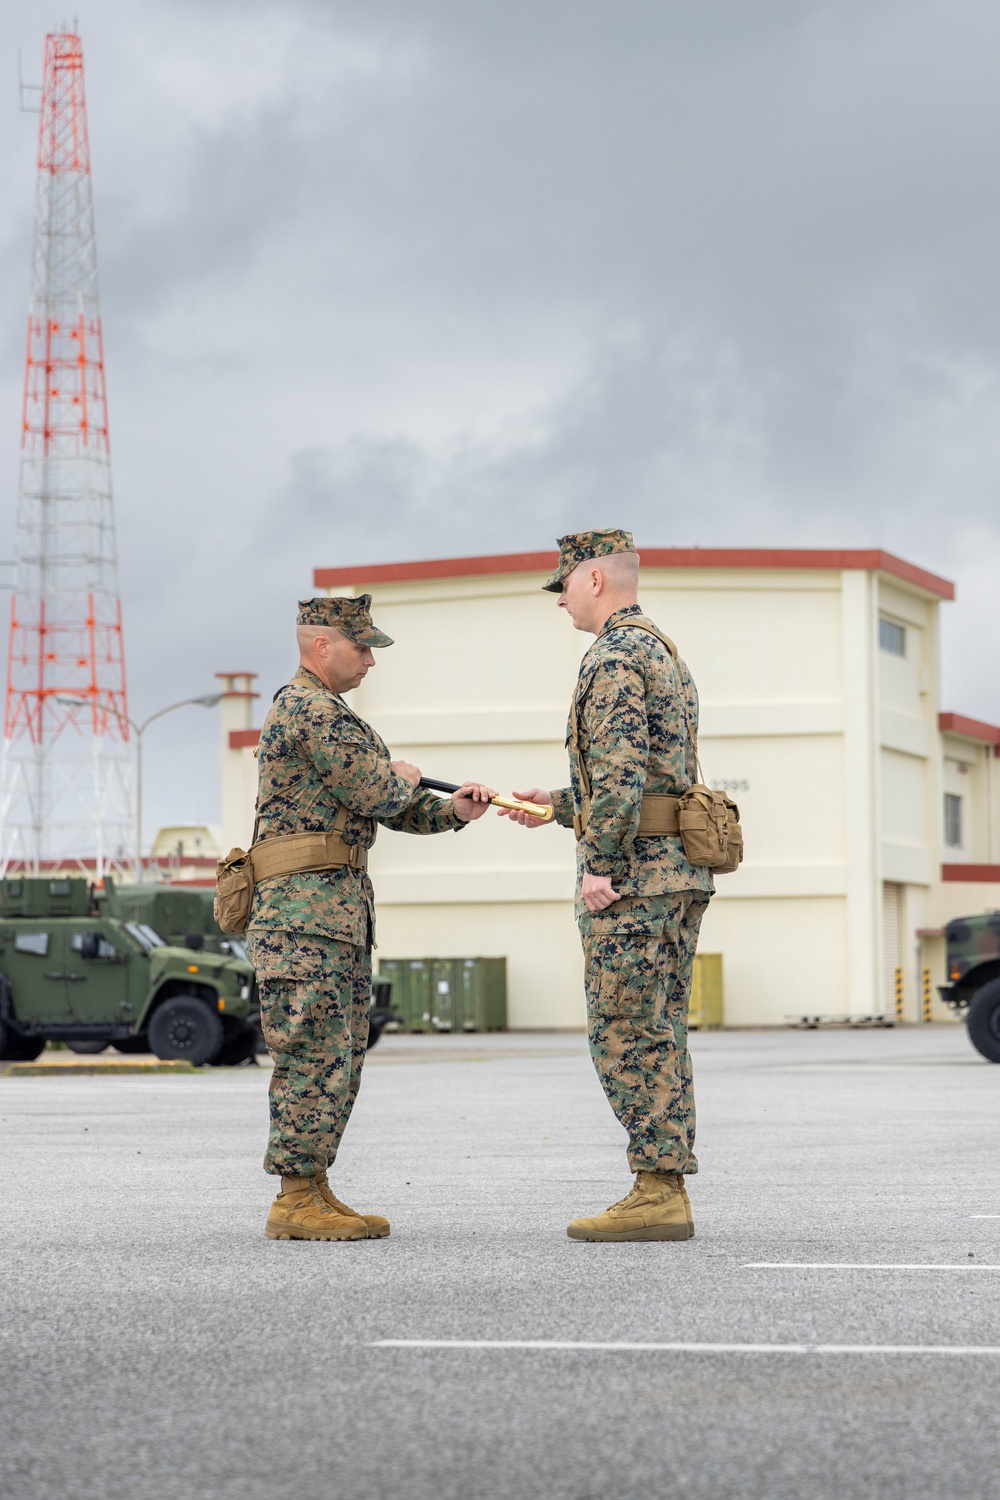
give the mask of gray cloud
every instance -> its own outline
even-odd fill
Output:
[[[270,690],[290,666],[290,613],[317,565],[539,547],[575,524],[630,524],[645,544],[882,545],[958,578],[959,603],[946,612],[946,691],[950,706],[1000,720],[994,581],[1000,552],[1000,318],[992,291],[1000,234],[992,177],[1000,126],[994,71],[1000,13],[984,0],[699,1],[513,0],[495,7],[450,0],[240,0],[94,0],[84,21],[125,605],[133,698],[139,713],[203,687],[216,667],[258,667]],[[32,192],[32,121],[10,118],[0,176],[0,272],[9,291],[0,320],[0,463],[13,487]],[[151,753],[149,821],[215,814],[216,756],[211,716],[194,712]],[[26,0],[0,16],[0,51],[37,67],[48,11]]]

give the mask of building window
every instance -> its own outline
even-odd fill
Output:
[[[944,793],[944,841],[946,846],[952,848],[959,848],[962,844],[962,796],[950,793]]]
[[[881,649],[893,654],[905,657],[906,653],[906,627],[880,616],[879,625],[879,644]]]

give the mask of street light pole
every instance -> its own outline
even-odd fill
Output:
[[[155,712],[146,718],[136,729],[136,857],[135,862],[137,883],[143,882],[142,848],[142,751],[143,743],[142,736],[151,723],[169,713],[186,706],[193,705],[212,707],[219,703],[224,695],[219,693],[181,700]]]
[[[113,713],[120,722],[128,724],[134,733],[136,748],[136,785],[134,818],[135,826],[134,873],[136,882],[141,884],[143,880],[142,827],[143,760],[142,756],[144,732],[154,721],[178,709],[191,705],[215,707],[225,695],[221,692],[190,698],[168,705],[150,715],[140,724],[109,705],[104,705],[105,711]],[[89,700],[80,698],[60,697],[57,701],[67,705],[82,707],[89,707]]]

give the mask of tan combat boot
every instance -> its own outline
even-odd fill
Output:
[[[686,1215],[689,1228],[689,1237],[693,1237],[695,1232],[694,1225],[692,1207],[685,1184],[685,1179],[683,1174],[677,1174],[680,1190],[684,1202]]]
[[[333,1241],[366,1239],[368,1232],[363,1220],[346,1212],[339,1212],[330,1207],[321,1196],[314,1177],[282,1177],[281,1189],[270,1210],[265,1230],[266,1238],[288,1240],[292,1239]]]
[[[340,1214],[362,1220],[366,1226],[368,1238],[387,1237],[390,1233],[390,1223],[384,1216],[359,1213],[346,1205],[335,1195],[329,1185],[326,1171],[317,1172],[314,1179],[319,1193],[325,1203]]]
[[[668,1240],[676,1241],[689,1239],[693,1231],[688,1219],[682,1182],[679,1174],[639,1172],[629,1194],[602,1214],[574,1220],[568,1227],[568,1237],[578,1240],[610,1242]]]

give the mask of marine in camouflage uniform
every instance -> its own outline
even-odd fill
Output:
[[[698,931],[714,887],[710,869],[689,863],[679,835],[638,836],[642,794],[680,795],[696,782],[697,692],[688,670],[645,625],[657,629],[634,602],[611,612],[581,662],[567,741],[572,785],[551,793],[556,822],[568,827],[585,825],[578,843],[576,913],[583,941],[590,1052],[612,1110],[628,1132],[628,1162],[637,1179],[620,1224],[592,1234],[585,1231],[598,1220],[578,1220],[580,1238],[687,1237],[682,1234],[630,1233],[629,1224],[643,1216],[644,1200],[665,1181],[682,1196],[689,1235],[694,1229],[682,1176],[697,1172],[693,1078],[687,1042],[687,1016]],[[580,564],[635,550],[629,532],[605,531],[561,537],[559,567],[544,587],[557,593]],[[620,898],[601,911],[590,911],[582,898],[583,873],[607,878]],[[590,790],[589,817],[581,774],[581,758]]]
[[[335,1157],[358,1092],[367,1045],[375,916],[372,884],[364,868],[346,866],[264,879],[255,887],[246,946],[260,986],[262,1028],[275,1064],[270,1087],[270,1128],[264,1170],[298,1182],[313,1178],[322,1187],[324,1201],[356,1220],[364,1218],[369,1236],[388,1234],[388,1222],[376,1215],[356,1215],[333,1197],[324,1176]],[[346,844],[366,852],[374,842],[378,826],[417,835],[459,830],[465,826],[452,803],[420,789],[392,769],[389,751],[380,736],[310,669],[302,667],[276,695],[262,730],[259,746],[258,838],[264,846],[272,836],[336,830]],[[322,598],[301,603],[298,624],[334,628],[361,646],[385,647],[393,642],[372,625],[367,594],[356,599]],[[313,1232],[292,1237],[334,1237]]]

